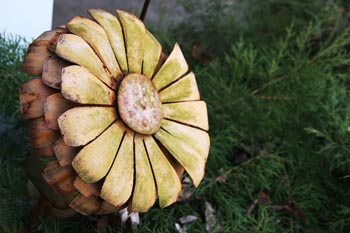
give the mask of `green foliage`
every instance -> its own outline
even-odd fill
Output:
[[[28,76],[21,71],[21,61],[23,60],[23,56],[25,52],[27,43],[21,37],[16,37],[8,36],[3,33],[0,36],[0,84],[1,88],[0,97],[0,121],[8,121],[18,113],[18,93],[17,88],[26,80],[28,80]]]
[[[230,51],[223,60],[214,61],[206,68],[201,68],[196,72],[203,98],[207,101],[211,128],[218,131],[212,131],[212,148],[208,163],[208,169],[222,167],[239,182],[227,182],[235,185],[228,188],[233,199],[220,207],[224,216],[234,219],[234,214],[242,213],[250,203],[243,204],[248,197],[254,202],[254,191],[262,190],[270,195],[272,205],[289,207],[275,214],[271,209],[265,213],[265,217],[273,219],[265,220],[260,219],[260,209],[253,220],[248,216],[242,215],[244,223],[240,222],[241,232],[276,232],[286,231],[293,224],[292,231],[301,231],[305,229],[312,231],[332,225],[332,229],[349,229],[349,223],[338,216],[339,212],[345,213],[349,204],[347,186],[349,182],[349,152],[348,129],[350,112],[348,106],[350,99],[348,92],[348,67],[350,63],[348,50],[350,43],[348,30],[323,38],[315,38],[315,27],[312,23],[301,32],[295,33],[295,28],[288,29],[283,38],[263,46],[256,47],[240,38],[231,47]],[[250,148],[251,159],[237,167],[230,168],[235,156],[239,156],[237,148]],[[253,161],[260,160],[266,155],[274,154],[274,159],[264,164],[261,170]],[[226,201],[230,198],[221,196],[224,194],[216,193],[214,202],[224,203],[223,197]],[[222,192],[223,188],[215,187],[209,190],[204,189],[202,193]],[[271,224],[264,224],[264,221],[279,222],[277,228],[272,228]],[[336,216],[341,219],[338,223],[331,221]],[[247,164],[255,164],[252,170],[247,169]],[[233,225],[231,229],[239,229],[238,225]],[[232,157],[224,161],[224,155]],[[235,208],[232,204],[238,205],[241,209]],[[219,150],[215,151],[217,145],[221,146]],[[207,187],[203,184],[199,190]],[[333,206],[337,202],[341,206]]]
[[[3,232],[16,232],[22,229],[24,222],[28,219],[30,211],[33,205],[27,194],[25,173],[23,167],[23,160],[26,153],[27,143],[24,134],[24,129],[18,114],[19,105],[18,104],[18,89],[20,85],[28,79],[28,76],[21,72],[21,65],[26,46],[26,42],[22,38],[9,36],[0,33],[0,89],[0,217],[0,225]]]
[[[180,1],[189,15],[185,24],[162,26],[160,32],[154,32],[168,51],[175,40],[179,40],[195,72],[202,99],[206,101],[209,114],[211,146],[204,179],[189,199],[165,209],[153,208],[147,213],[140,214],[141,224],[133,228],[133,232],[176,232],[175,224],[181,216],[192,215],[199,217],[195,222],[185,224],[188,232],[205,232],[205,206],[208,202],[214,207],[217,220],[214,232],[350,232],[350,226],[350,91],[350,62],[349,5],[348,1],[257,0],[239,1],[234,4],[227,0]],[[0,48],[2,56],[0,104],[4,119],[16,119],[0,135],[0,200],[0,225],[3,232],[15,232],[28,222],[33,204],[26,195],[24,174],[22,164],[27,148],[22,124],[17,117],[17,91],[19,84],[25,82],[25,76],[19,71],[23,51],[18,44],[18,39],[2,36]],[[45,214],[39,227],[39,232],[95,232],[99,216],[85,217],[79,215],[61,222]],[[198,64],[189,57],[192,41],[199,41],[208,54],[212,54],[212,60],[206,65]],[[128,232],[128,228],[123,227],[114,214],[105,232]]]
[[[26,185],[26,178],[22,167],[10,165],[0,161],[0,167],[1,171],[0,176],[0,198],[0,225],[3,231],[7,233],[18,232],[16,231],[20,230],[24,222],[28,217],[30,212],[30,208],[34,208],[27,194]]]

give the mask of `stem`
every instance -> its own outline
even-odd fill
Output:
[[[144,21],[144,19],[146,15],[148,8],[149,5],[151,0],[145,0],[142,10],[140,17],[139,17],[141,21]]]

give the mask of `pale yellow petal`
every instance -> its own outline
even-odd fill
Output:
[[[66,67],[62,70],[62,94],[65,98],[78,103],[85,104],[110,105],[115,105],[116,101],[116,93],[99,80],[99,79],[85,68],[81,66],[74,65]]]
[[[156,198],[156,187],[155,182],[152,171],[143,141],[143,136],[136,134],[134,139],[135,149],[135,183],[131,201],[129,205],[129,212],[146,212],[154,205]]]
[[[190,126],[185,125],[175,122],[167,120],[163,120],[162,124],[162,128],[175,137],[181,140],[185,143],[190,147],[197,151],[199,155],[200,155],[206,160],[208,156],[210,144],[210,140],[209,136],[207,132]]]
[[[204,130],[209,130],[207,111],[206,105],[204,101],[191,101],[189,102],[183,102],[175,103],[163,104],[163,108],[164,118],[166,118],[177,121],[182,123],[191,125],[197,127],[198,127]]]
[[[163,103],[170,102],[194,101],[200,99],[200,95],[198,89],[194,74],[192,72],[187,75],[166,88],[159,92],[159,95]]]
[[[100,9],[91,9],[87,11],[89,12],[89,14],[96,20],[105,31],[109,39],[109,41],[113,49],[115,56],[116,57],[120,67],[121,68],[123,72],[128,72],[128,68],[126,56],[126,52],[125,48],[123,32],[120,24],[117,18],[113,15],[108,12],[105,11]]]
[[[56,54],[64,59],[76,64],[80,65],[85,67],[107,85],[113,89],[117,87],[116,80],[112,77],[110,73],[105,70],[104,65],[100,59],[86,41],[79,37],[73,34],[61,34],[58,38],[56,42],[53,42],[51,48]]]
[[[143,22],[134,15],[117,9],[117,12],[121,22],[124,34],[126,48],[129,73],[141,73],[142,67],[142,63],[144,52],[145,28]]]
[[[181,140],[173,136],[162,129],[154,135],[156,139],[160,141],[160,143],[166,147],[166,148],[172,155],[185,169],[191,178],[194,185],[196,187],[198,186],[204,175],[205,163],[205,159],[196,151]]]
[[[104,132],[93,141],[82,149],[73,160],[72,165],[81,178],[84,182],[89,183],[97,182],[105,176],[109,170],[113,162],[117,152],[119,145],[122,140],[125,130],[125,128],[120,121],[114,123]]]
[[[118,64],[108,38],[104,30],[100,25],[93,21],[89,19],[78,16],[76,16],[66,24],[66,28],[71,32],[76,35],[84,39],[94,50],[100,58],[114,78],[119,79],[122,75],[121,71]]]
[[[142,70],[144,75],[150,78],[152,78],[157,66],[159,62],[162,51],[162,48],[160,44],[154,36],[148,31],[146,31],[145,38],[144,53],[143,62],[143,66]]]
[[[134,135],[132,131],[127,131],[122,142],[118,152],[115,160],[103,184],[100,197],[115,206],[119,207],[126,203],[130,197],[132,192],[134,181],[134,150],[133,139]]]
[[[188,66],[184,57],[178,44],[176,43],[173,49],[173,50],[165,62],[157,73],[154,77],[153,80],[154,84],[158,91],[159,90],[160,90],[179,78],[187,72],[188,68]]]
[[[116,111],[114,107],[77,107],[67,111],[58,118],[59,127],[63,136],[64,141],[66,145],[71,146],[78,146],[85,145],[94,139],[99,135],[110,125],[117,119]]]
[[[166,207],[174,203],[177,199],[181,191],[181,183],[179,178],[176,172],[159,147],[155,141],[152,136],[145,136],[144,141],[154,174],[156,182],[159,199],[159,204],[161,208]]]

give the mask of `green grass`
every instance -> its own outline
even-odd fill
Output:
[[[209,115],[211,146],[204,179],[188,200],[175,204],[165,209],[160,209],[156,206],[147,213],[140,214],[141,224],[133,228],[133,232],[176,232],[175,224],[181,216],[194,215],[199,219],[185,225],[188,232],[205,232],[205,202],[214,206],[217,223],[212,232],[350,232],[350,226],[350,63],[349,4],[345,1],[291,1],[260,1],[254,0],[240,1],[235,5],[228,5],[228,1],[205,1],[180,1],[191,14],[187,22],[177,26],[164,21],[154,33],[162,42],[166,50],[170,50],[174,41],[178,39],[196,76],[202,99],[206,101]],[[17,88],[29,78],[19,71],[24,48],[18,44],[18,38],[12,38],[2,34],[0,38],[1,59],[0,96],[2,119],[8,126],[0,135],[0,232],[16,232],[29,222],[30,214],[34,204],[26,193],[26,182],[22,164],[27,151],[27,144],[24,134],[24,124],[18,115]],[[79,215],[67,220],[59,221],[46,214],[41,221],[38,232],[96,232],[98,216],[85,217]],[[191,58],[191,43],[197,40],[214,57],[208,65],[201,65]],[[123,227],[115,214],[105,232],[129,232],[129,228]],[[263,193],[269,201],[259,205]]]

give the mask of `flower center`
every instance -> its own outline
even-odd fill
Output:
[[[118,105],[119,113],[121,118],[130,128],[139,133],[144,134],[152,134],[157,132],[161,126],[161,122],[163,118],[163,114],[162,105],[157,91],[154,85],[151,80],[143,75],[135,73],[133,73],[126,76],[122,81],[119,87],[118,94]]]

